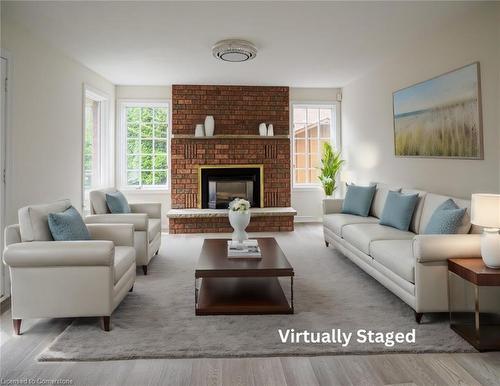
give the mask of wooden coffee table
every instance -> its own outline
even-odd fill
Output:
[[[255,259],[227,258],[227,239],[205,239],[195,272],[195,311],[196,315],[294,314],[293,300],[293,285],[294,271],[283,252],[274,238],[257,238],[262,254],[262,259]],[[290,303],[288,300],[279,281],[278,277],[290,277]]]

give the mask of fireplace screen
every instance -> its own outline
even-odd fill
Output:
[[[231,181],[209,180],[209,200],[208,205],[210,209],[223,208],[227,208],[230,202],[236,198],[242,198],[247,200],[251,203],[253,203],[253,181]]]

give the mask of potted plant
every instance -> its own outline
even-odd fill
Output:
[[[325,142],[323,146],[319,179],[321,182],[326,196],[332,196],[337,187],[336,184],[336,178],[342,166],[345,161],[341,157],[341,152],[335,150],[329,142]]]
[[[248,200],[237,198],[230,202],[229,207],[229,219],[230,223],[234,230],[232,236],[232,240],[241,243],[249,238],[245,230],[248,225],[250,221],[250,204]]]

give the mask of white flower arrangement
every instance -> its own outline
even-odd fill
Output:
[[[235,199],[229,203],[229,210],[235,212],[245,213],[245,214],[249,212],[250,206],[250,202],[244,199],[237,198]]]

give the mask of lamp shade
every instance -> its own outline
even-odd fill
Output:
[[[489,228],[500,228],[500,194],[472,194],[471,207],[471,222],[476,225]]]

